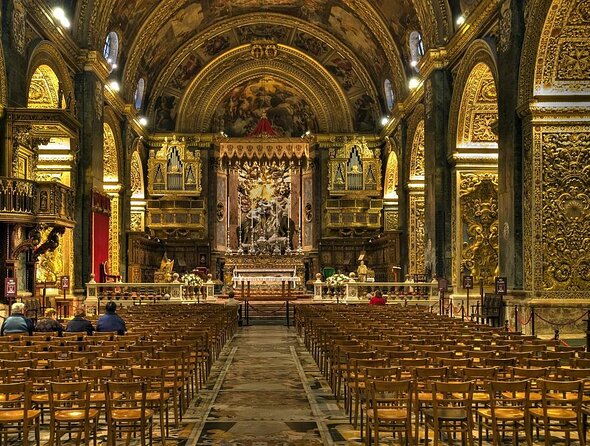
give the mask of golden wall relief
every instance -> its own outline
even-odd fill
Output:
[[[575,133],[564,130],[558,133],[543,133],[541,138],[542,152],[542,288],[548,291],[590,291],[590,168],[590,132]]]
[[[409,258],[410,262],[409,269],[410,274],[423,274],[425,270],[425,205],[424,196],[410,195],[410,217],[409,240]]]
[[[467,271],[477,279],[483,279],[485,285],[494,285],[494,279],[498,274],[499,249],[498,226],[498,175],[494,173],[460,173],[459,188],[461,223],[461,233],[460,237],[462,245],[461,250],[461,270]]]
[[[28,108],[57,108],[63,104],[63,93],[60,87],[58,78],[54,71],[47,65],[40,65],[36,70],[33,75],[30,82],[28,96]]]
[[[47,282],[49,284],[55,284],[59,278],[63,274],[64,264],[64,259],[63,261],[64,251],[63,244],[59,243],[57,247],[53,250],[49,250],[39,256],[37,265],[36,276],[36,281],[39,283]],[[48,227],[42,230],[41,244],[46,243],[53,229],[52,227]]]
[[[423,120],[418,123],[415,131],[413,140],[411,157],[410,166],[410,177],[424,177],[425,172],[424,151],[424,122]]]
[[[398,169],[398,161],[396,153],[392,151],[389,155],[388,158],[385,177],[384,194],[384,199],[397,199],[398,197],[397,190],[399,174]]]
[[[109,239],[108,262],[111,274],[119,274],[120,254],[120,244],[119,239],[121,231],[119,223],[120,219],[119,214],[119,204],[120,200],[118,194],[110,194],[111,212],[109,220]]]

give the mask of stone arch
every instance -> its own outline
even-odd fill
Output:
[[[42,67],[43,77],[49,79],[50,77],[52,83],[57,82],[57,91],[54,95],[57,101],[54,108],[62,108],[66,106],[68,102],[68,98],[74,98],[73,84],[66,64],[63,58],[57,49],[49,41],[41,41],[32,51],[28,66],[27,83],[27,92],[30,91],[32,82],[36,73],[39,73],[39,68]],[[61,98],[57,92],[61,91]],[[29,108],[37,108],[30,105]],[[50,88],[56,89],[55,85]],[[55,103],[52,99],[51,103]]]

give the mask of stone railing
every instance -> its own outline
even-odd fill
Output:
[[[186,287],[182,282],[162,283],[133,283],[115,282],[99,283],[93,281],[86,283],[86,295],[85,304],[88,314],[98,314],[101,306],[105,305],[108,301],[114,301],[120,306],[166,303],[168,302],[187,303],[214,302],[216,299],[214,295],[214,283],[207,282],[198,290],[193,287]]]
[[[366,294],[378,289],[387,297],[389,303],[400,302],[425,301],[436,302],[439,298],[439,290],[437,282],[418,283],[410,282],[362,282],[350,281],[338,286],[333,286],[332,284],[319,280],[313,281],[314,291],[314,301],[337,302],[347,303],[351,302],[368,301]]]
[[[30,180],[0,177],[0,216],[3,220],[32,222],[36,223],[57,224],[67,227],[73,227],[75,223],[74,212],[74,203],[75,193],[71,188],[56,182],[35,182]]]

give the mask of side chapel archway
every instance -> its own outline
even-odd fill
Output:
[[[473,275],[476,281],[483,279],[485,286],[493,286],[495,277],[499,274],[499,218],[498,195],[498,137],[493,129],[497,122],[498,114],[495,60],[489,47],[484,41],[476,41],[468,50],[458,73],[455,91],[451,102],[450,142],[449,146],[452,150],[453,176],[452,235],[453,283],[461,283],[463,273]]]

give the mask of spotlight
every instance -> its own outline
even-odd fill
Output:
[[[113,59],[109,58],[107,59],[107,63],[112,64],[112,60]]]
[[[116,92],[120,91],[120,86],[118,82],[113,80],[113,81],[109,82],[111,83],[109,84],[111,89]]]
[[[146,126],[148,122],[147,118],[143,117],[141,117],[139,118],[139,122],[142,126]]]
[[[409,81],[408,85],[411,90],[412,90],[416,88],[420,85],[420,80],[417,78],[416,77],[412,77]]]
[[[58,20],[61,25],[65,28],[70,28],[71,24],[69,20],[66,16],[64,9],[60,7],[55,7],[52,11],[54,18]]]
[[[113,64],[112,65],[112,69],[117,69],[118,67],[119,66],[115,63]]]
[[[386,126],[389,122],[389,118],[387,117],[382,117],[381,121],[381,125],[384,126]]]
[[[418,65],[418,61],[414,60],[412,60],[410,64],[412,67],[416,67]]]
[[[456,22],[457,26],[462,26],[465,22],[465,16],[463,15],[459,15],[461,16],[457,17]]]

